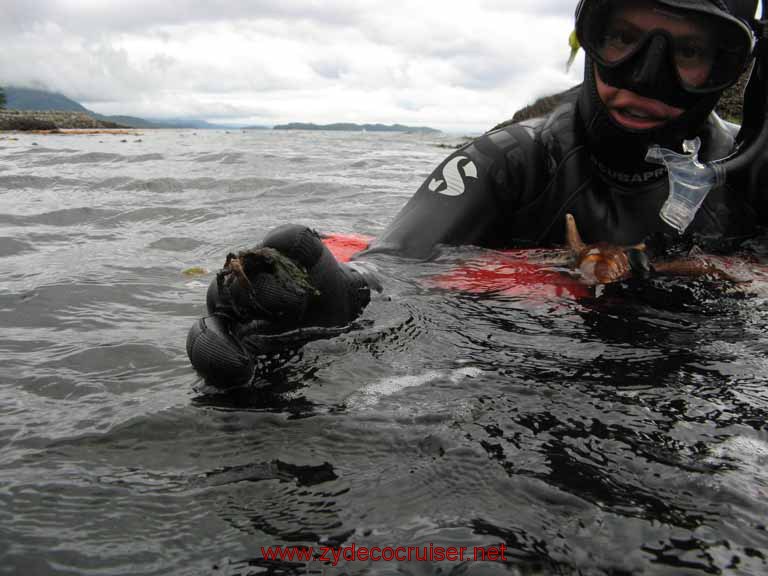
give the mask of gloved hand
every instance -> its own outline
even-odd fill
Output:
[[[206,300],[209,315],[197,321],[188,334],[187,353],[194,368],[209,384],[224,388],[248,383],[257,371],[268,371],[280,365],[281,359],[289,357],[285,352],[297,349],[310,340],[335,335],[344,332],[370,301],[370,288],[380,289],[377,279],[369,273],[361,273],[352,267],[338,262],[315,231],[301,225],[283,225],[271,231],[259,247],[236,254],[229,254],[224,265],[209,287]]]

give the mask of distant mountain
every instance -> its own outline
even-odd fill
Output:
[[[6,95],[6,108],[10,109],[36,111],[43,111],[54,110],[61,111],[93,113],[77,102],[66,97],[60,94],[33,89],[10,87],[4,87],[3,89]]]
[[[152,120],[129,116],[119,115],[110,116],[99,114],[88,109],[77,102],[61,94],[30,88],[3,87],[7,99],[6,108],[10,109],[34,111],[46,111],[51,110],[73,112],[83,112],[99,120],[115,123],[126,127],[146,129],[167,128],[220,129],[231,129],[232,126],[210,124],[206,121],[193,118],[175,118]]]
[[[311,130],[334,131],[356,131],[379,132],[407,132],[430,133],[438,133],[441,131],[427,127],[413,127],[397,124],[392,125],[374,124],[336,123],[323,125],[319,125],[312,123],[303,123],[295,122],[282,125],[273,126],[275,130]]]

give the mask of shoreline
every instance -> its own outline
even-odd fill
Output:
[[[139,136],[144,133],[135,129],[113,129],[109,128],[95,129],[75,129],[63,128],[61,129],[31,130],[10,130],[8,131],[0,130],[0,134],[23,134],[46,135],[100,135],[105,134]]]
[[[66,130],[131,130],[130,127],[111,122],[99,120],[83,112],[51,111],[35,111],[4,109],[0,109],[0,132],[52,132]]]

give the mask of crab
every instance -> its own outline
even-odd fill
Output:
[[[646,245],[642,243],[629,246],[618,246],[605,243],[585,244],[580,236],[575,219],[572,214],[566,214],[566,239],[568,247],[574,258],[574,269],[585,283],[591,285],[609,284],[626,280],[633,276],[631,261],[632,257],[646,258]],[[702,254],[691,253],[688,257],[674,260],[654,262],[650,267],[656,275],[681,276],[722,280],[738,283],[745,281],[724,270],[716,262]]]

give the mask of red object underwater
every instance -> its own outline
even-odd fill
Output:
[[[572,276],[563,268],[559,270],[550,262],[545,262],[543,257],[553,255],[551,251],[531,250],[509,250],[486,254],[467,260],[453,270],[430,278],[428,282],[429,286],[471,293],[490,293],[531,298],[566,298],[577,299],[595,295],[593,289]]]
[[[368,247],[373,238],[368,236],[349,234],[331,234],[329,235],[322,235],[322,241],[328,248],[339,262],[349,262],[352,256],[357,253],[362,251]]]
[[[426,285],[430,287],[480,294],[487,293],[534,298],[568,298],[575,299],[584,298],[594,295],[592,289],[567,273],[565,269],[560,270],[552,263],[554,251],[550,250],[526,249],[490,252],[468,259],[459,266],[445,273],[433,276],[426,281]],[[348,262],[353,255],[367,248],[372,238],[358,235],[331,234],[323,237],[323,242],[340,262]]]

